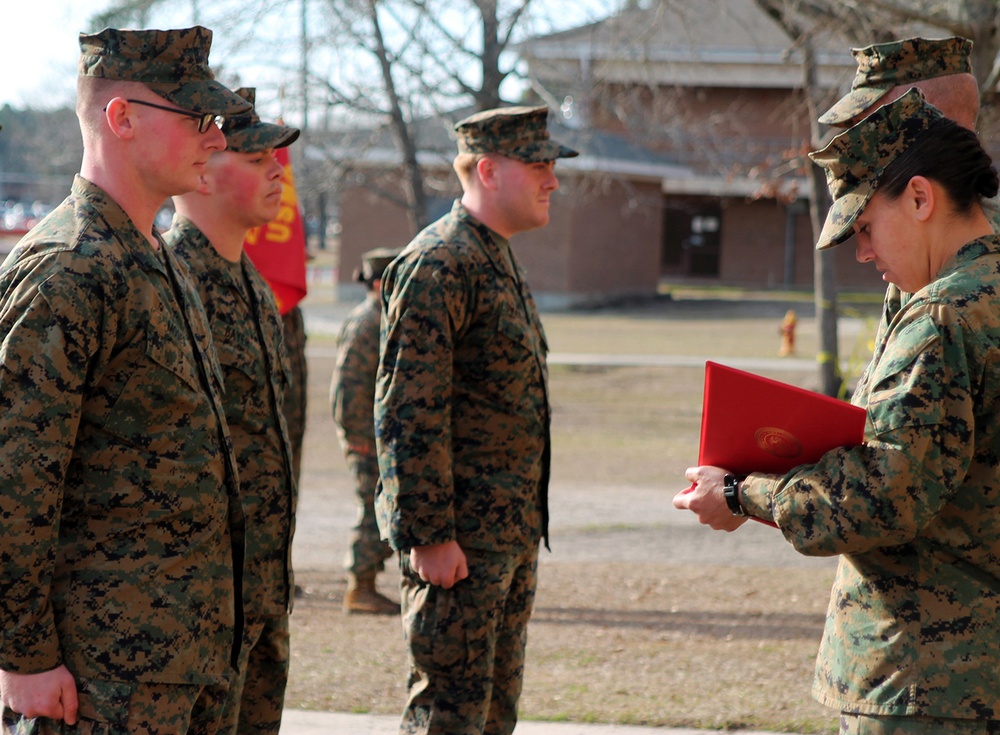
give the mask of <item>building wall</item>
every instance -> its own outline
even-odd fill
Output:
[[[603,182],[590,182],[588,191],[583,191],[574,201],[572,212],[570,279],[569,285],[572,292],[616,297],[655,294],[660,276],[660,244],[662,237],[662,201],[658,183],[637,183],[611,179]]]
[[[340,191],[340,213],[341,231],[338,273],[338,282],[343,284],[354,283],[354,272],[361,266],[363,253],[371,249],[381,247],[402,248],[413,238],[404,208],[387,199],[379,197],[365,188],[343,186]]]
[[[770,288],[784,288],[784,261],[787,215],[787,207],[773,200],[744,201],[733,200],[723,207],[722,250],[720,261],[720,282],[738,285],[762,286]],[[880,276],[870,264],[856,262],[853,240],[834,249],[833,256],[839,286],[846,289],[879,290],[885,288]],[[793,271],[795,288],[811,288],[813,284],[814,262],[814,247],[808,213],[804,208],[794,216],[795,240]]]
[[[655,293],[659,277],[658,267],[660,234],[659,184],[627,184],[611,180],[597,183],[562,172],[560,188],[552,197],[549,223],[546,227],[516,235],[511,240],[513,249],[539,302],[551,306],[625,295],[649,295]],[[361,188],[343,187],[340,206],[342,230],[340,248],[339,283],[349,284],[364,252],[374,247],[402,247],[411,239],[404,209]]]
[[[664,198],[658,183],[626,182],[610,178],[586,179],[563,172],[550,209],[550,222],[546,227],[513,236],[512,248],[541,307],[550,308],[634,296],[653,296],[661,279],[761,288],[784,288],[784,253],[787,217],[786,206],[773,200],[717,199],[721,214],[718,276],[708,278],[678,270],[666,271],[660,266],[664,239],[664,210],[684,203],[703,208],[708,198]],[[346,294],[364,252],[374,247],[403,247],[412,239],[404,209],[362,188],[343,187],[340,206],[342,227],[339,278]],[[852,242],[834,250],[838,284],[843,288],[879,290],[885,287],[870,264],[857,264]],[[794,218],[796,236],[793,289],[813,287],[813,244],[808,215],[804,210]]]
[[[560,178],[560,188],[553,197],[549,223],[546,227],[516,235],[511,241],[518,260],[527,273],[532,289],[540,303],[554,306],[634,295],[655,294],[659,277],[658,269],[660,229],[658,184],[626,185],[619,181],[609,180],[600,183],[563,174]]]

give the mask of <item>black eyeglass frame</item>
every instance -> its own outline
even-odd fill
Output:
[[[125,98],[127,102],[170,112],[188,117],[193,118],[198,120],[198,132],[203,134],[207,132],[213,123],[217,127],[221,128],[225,118],[214,113],[199,113],[182,109],[169,107],[154,103],[141,100]]]

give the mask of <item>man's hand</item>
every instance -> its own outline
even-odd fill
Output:
[[[0,670],[0,697],[5,708],[29,718],[42,717],[63,721],[70,726],[77,723],[78,700],[76,682],[66,666],[62,665],[49,671],[35,674],[21,674]]]
[[[421,579],[431,584],[449,589],[457,582],[468,577],[468,568],[465,554],[456,541],[450,541],[445,543],[411,548],[409,556],[411,566]]]
[[[748,521],[746,517],[734,516],[728,507],[723,490],[724,477],[727,471],[718,467],[701,466],[689,468],[684,475],[692,485],[675,496],[673,502],[674,508],[690,510],[695,513],[701,523],[708,525],[715,530],[734,531]]]

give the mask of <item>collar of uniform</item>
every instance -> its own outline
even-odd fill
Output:
[[[495,270],[509,277],[513,277],[506,263],[511,258],[508,254],[510,247],[509,240],[498,234],[480,221],[465,209],[460,200],[456,200],[453,205],[452,214],[457,218],[464,221],[480,235],[479,239],[482,246],[482,250]]]
[[[115,239],[134,259],[143,269],[165,272],[164,266],[144,235],[138,229],[129,216],[113,198],[98,185],[76,174],[71,189],[72,193],[76,198],[77,220],[86,219],[92,221],[103,220],[107,226],[107,230],[102,233],[105,240]]]
[[[989,255],[1000,254],[1000,234],[991,234],[971,241],[962,246],[951,259],[947,261],[935,277],[934,281],[939,280],[956,271],[960,270],[979,258]]]
[[[182,215],[175,213],[168,236],[171,246],[191,251],[183,259],[190,260],[195,253],[201,262],[194,268],[188,268],[192,271],[192,278],[196,281],[204,277],[214,281],[219,281],[238,292],[243,300],[247,300],[243,280],[242,260],[246,257],[245,252],[241,254],[241,260],[234,263],[222,257],[197,225]]]

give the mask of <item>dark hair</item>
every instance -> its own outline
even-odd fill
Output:
[[[935,122],[886,168],[875,191],[893,200],[900,196],[913,176],[923,176],[942,185],[954,203],[958,214],[968,214],[973,206],[980,203],[983,198],[992,199],[1000,190],[1000,179],[990,157],[983,148],[975,132],[964,127],[949,119],[943,118]]]

